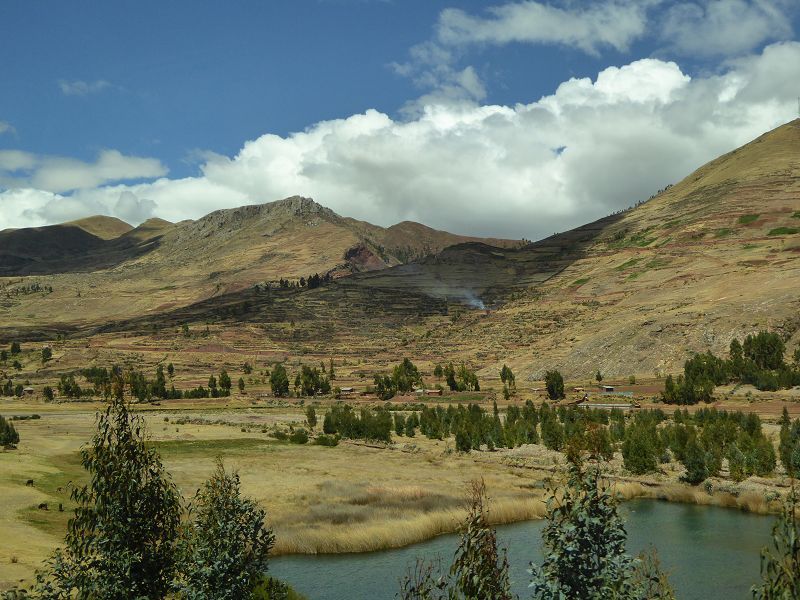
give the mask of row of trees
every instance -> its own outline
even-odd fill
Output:
[[[11,397],[15,396],[20,398],[24,392],[24,385],[21,383],[14,383],[13,379],[8,378],[0,386],[0,396]]]
[[[363,408],[357,413],[350,405],[336,405],[327,411],[323,419],[323,432],[327,435],[338,435],[344,438],[374,441],[390,442],[394,422],[391,414],[388,410],[381,408],[374,410]]]
[[[67,398],[78,399],[82,397],[101,396],[107,399],[126,390],[131,396],[140,402],[147,402],[156,399],[167,399],[225,397],[229,396],[232,386],[232,380],[224,368],[217,377],[212,374],[209,378],[207,387],[202,386],[187,390],[178,390],[172,383],[168,388],[164,365],[157,365],[154,378],[148,378],[142,371],[133,369],[123,370],[121,366],[103,367],[95,366],[80,370],[80,375],[92,386],[82,388],[73,374],[61,374],[57,388],[60,396]],[[166,369],[170,379],[174,376],[174,367],[171,362]],[[240,378],[239,383],[240,392],[244,390],[244,380]]]
[[[336,378],[333,361],[331,358],[327,372],[323,362],[319,368],[302,365],[300,370],[294,377],[294,392],[297,397],[306,396],[316,396],[322,394],[329,394],[333,391],[331,381]],[[269,381],[273,395],[277,397],[286,397],[290,395],[290,381],[288,372],[283,364],[277,362],[268,374]]]
[[[563,406],[555,408],[543,403],[538,409],[529,399],[522,407],[509,405],[505,418],[501,418],[496,405],[490,414],[478,405],[421,407],[418,430],[429,439],[444,439],[454,435],[456,450],[465,451],[506,447],[511,448],[530,443],[541,443],[549,449],[564,452],[569,457],[584,453],[594,459],[610,460],[617,450],[621,451],[626,469],[637,475],[657,472],[661,464],[675,459],[682,463],[687,471],[683,479],[695,485],[709,477],[718,476],[726,459],[731,478],[740,481],[752,475],[767,476],[776,471],[777,455],[771,442],[762,429],[760,418],[756,414],[702,409],[693,415],[676,409],[671,422],[662,410],[641,410],[628,417],[619,409],[610,410]],[[787,413],[782,421],[780,454],[783,467],[790,473],[800,472],[800,420],[790,421]],[[401,427],[394,430],[400,435]]]
[[[784,359],[785,349],[784,341],[778,334],[762,331],[755,335],[748,335],[742,344],[737,338],[731,342],[727,359],[716,357],[713,353],[697,354],[685,362],[683,374],[674,379],[671,375],[667,377],[662,397],[666,403],[681,404],[692,404],[711,401],[715,386],[735,382],[751,384],[760,390],[773,391],[800,385],[800,347],[794,352],[793,365],[787,364]]]

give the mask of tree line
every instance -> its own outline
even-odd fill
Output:
[[[762,331],[754,335],[748,335],[742,344],[738,339],[731,340],[728,359],[719,358],[709,351],[704,354],[696,354],[685,362],[683,374],[674,379],[670,374],[666,379],[662,397],[664,402],[672,404],[692,404],[711,401],[715,386],[736,382],[753,385],[758,389],[764,391],[775,391],[779,389],[787,389],[800,384],[800,348],[795,350],[792,365],[785,363],[785,343],[778,334]]]

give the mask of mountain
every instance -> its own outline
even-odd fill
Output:
[[[331,353],[381,363],[405,355],[428,361],[467,360],[488,375],[507,362],[521,378],[539,379],[547,368],[557,368],[570,378],[589,377],[598,369],[608,377],[658,375],[679,370],[691,351],[725,353],[731,340],[763,328],[783,332],[790,352],[800,343],[800,261],[800,121],[793,121],[711,162],[636,207],[534,243],[464,238],[407,222],[386,229],[337,215],[309,199],[295,197],[277,202],[214,212],[196,221],[146,223],[87,253],[105,257],[110,266],[81,272],[67,270],[38,278],[53,288],[52,294],[8,295],[0,311],[0,321],[13,324],[0,332],[3,337],[18,334],[46,337],[56,331],[80,334],[124,331],[130,336],[187,323],[217,323],[242,348],[282,356]],[[279,278],[295,280],[316,273],[332,275],[333,280],[315,289],[277,286]],[[23,284],[6,279],[6,287]]]
[[[81,229],[103,240],[108,240],[117,238],[133,229],[131,225],[115,217],[111,217],[102,215],[97,215],[68,222],[62,225],[79,227]]]
[[[545,369],[558,368],[572,377],[590,376],[598,369],[610,376],[653,375],[679,371],[684,360],[693,352],[726,353],[732,339],[764,328],[784,333],[789,351],[800,343],[800,294],[800,120],[795,120],[704,166],[650,200],[599,227],[580,252],[580,256],[559,273],[487,318],[458,323],[458,334],[495,369],[505,360],[526,377],[540,377]],[[453,329],[437,329],[433,344],[453,334]]]
[[[27,277],[53,289],[52,294],[23,296],[15,293],[0,309],[0,318],[19,331],[29,328],[51,331],[59,329],[70,330],[101,325],[113,319],[130,318],[158,313],[282,279],[295,282],[316,274],[336,278],[359,272],[381,269],[438,252],[454,243],[477,240],[406,222],[387,229],[343,217],[307,198],[293,197],[264,204],[215,211],[196,221],[186,220],[175,224],[154,218],[113,238],[90,234],[86,222],[0,232],[0,275],[8,278],[6,285],[12,285],[12,278]],[[518,240],[490,240],[497,245],[518,246]],[[15,286],[27,285],[13,278]]]

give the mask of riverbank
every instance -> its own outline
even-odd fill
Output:
[[[215,407],[181,411],[148,410],[145,415],[152,442],[187,501],[213,470],[217,456],[241,475],[243,492],[258,501],[266,510],[277,539],[275,554],[341,554],[403,547],[456,531],[464,516],[464,491],[469,481],[483,477],[490,497],[490,521],[497,525],[541,519],[545,515],[548,488],[564,478],[565,457],[540,445],[465,454],[454,451],[453,440],[429,440],[423,436],[395,438],[395,444],[381,445],[343,440],[336,448],[278,442],[269,432],[275,426],[303,426],[303,407],[288,406],[256,409]],[[38,410],[47,406],[32,407],[42,418],[15,422],[22,438],[17,450],[0,453],[0,528],[9,533],[0,544],[0,589],[29,579],[37,565],[62,541],[72,507],[67,482],[81,483],[86,477],[77,459],[78,451],[94,432],[95,406],[85,406],[56,411]],[[694,488],[679,482],[683,469],[677,462],[660,465],[661,473],[646,477],[632,477],[624,471],[619,453],[603,468],[622,499],[653,498],[688,504],[722,506],[763,514],[778,510],[776,498],[787,490],[781,475],[768,479],[751,478],[737,485],[723,477]],[[36,508],[44,502],[50,510]]]

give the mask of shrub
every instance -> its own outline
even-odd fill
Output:
[[[309,439],[308,433],[303,429],[296,429],[289,437],[289,441],[294,444],[306,444]]]
[[[320,434],[314,440],[313,444],[329,447],[334,447],[339,444],[340,438],[338,435],[334,435]]]

